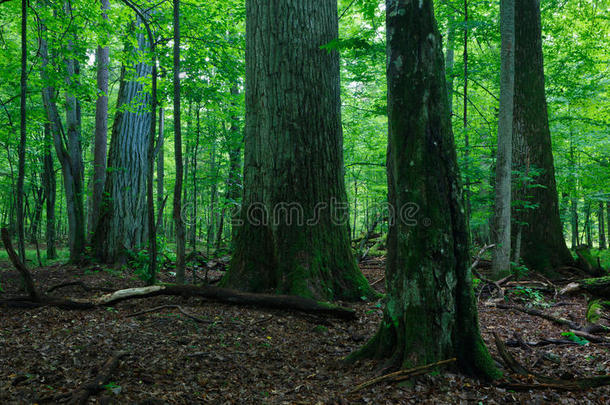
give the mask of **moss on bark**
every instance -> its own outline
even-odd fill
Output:
[[[469,270],[468,239],[455,149],[448,108],[440,38],[431,0],[416,3],[402,0],[388,0],[386,5],[387,19],[388,105],[389,127],[388,150],[388,201],[396,208],[396,215],[390,218],[386,269],[387,295],[383,321],[376,335],[359,351],[350,356],[350,360],[366,357],[386,358],[390,366],[409,368],[456,357],[461,371],[491,380],[499,375],[480,335],[476,309]],[[415,219],[401,216],[402,208],[410,205],[418,209]]]

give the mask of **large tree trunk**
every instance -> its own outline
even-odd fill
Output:
[[[343,168],[338,52],[319,48],[338,37],[337,1],[333,0],[272,1],[264,0],[246,0],[246,112],[244,190],[239,229],[230,269],[223,281],[224,285],[248,291],[261,292],[268,291],[327,299],[338,298],[355,299],[374,294],[357,267],[350,246],[347,207]]]
[[[390,218],[386,272],[387,300],[381,325],[377,333],[360,352],[351,358],[368,357],[389,358],[389,365],[407,368],[457,357],[460,368],[467,373],[489,378],[496,377],[498,373],[480,335],[469,267],[468,238],[456,152],[449,115],[441,42],[434,15],[432,1],[386,0],[387,26],[388,124],[388,201],[395,211]]]
[[[53,137],[53,142],[62,170],[66,200],[66,210],[68,221],[68,242],[71,262],[77,262],[81,260],[85,247],[85,224],[83,200],[83,168],[80,144],[80,133],[78,125],[78,105],[75,98],[67,93],[67,118],[69,118],[67,135],[64,131],[55,100],[56,96],[54,87],[50,82],[47,70],[51,70],[46,35],[46,27],[42,23],[40,40],[41,74],[43,83],[42,96]],[[70,75],[75,74],[75,63],[67,61],[67,67]]]
[[[119,263],[125,261],[128,251],[136,251],[143,248],[147,242],[148,233],[147,198],[146,189],[149,166],[149,145],[151,130],[150,94],[145,88],[142,79],[150,75],[152,71],[150,62],[139,62],[133,67],[123,67],[117,103],[118,107],[113,127],[109,152],[108,167],[102,211],[92,242],[95,254],[99,260],[108,263]],[[138,49],[130,50],[134,58],[149,50],[149,44],[144,34],[137,34]],[[138,25],[143,21],[137,17]]]
[[[51,127],[49,123],[45,123],[44,130],[44,135],[43,180],[42,178],[46,202],[46,240],[47,260],[55,259],[57,256],[55,245],[55,214],[56,192],[56,180],[53,159],[51,152],[52,143],[53,143],[51,131]]]
[[[100,214],[100,209],[105,185],[106,175],[108,115],[108,88],[109,66],[109,46],[98,46],[96,55],[97,73],[97,85],[98,97],[96,101],[95,126],[94,155],[93,189],[90,201],[90,205],[88,226],[88,233],[90,237],[96,229]],[[106,13],[110,8],[109,0],[101,0],[102,14],[103,18],[107,20],[108,18]]]
[[[173,7],[173,38],[174,42],[173,55],[173,85],[174,93],[173,97],[174,109],[174,143],[176,174],[174,191],[173,210],[173,216],[176,234],[176,279],[179,284],[184,283],[185,273],[185,228],[182,216],[182,203],[181,196],[183,184],[183,178],[184,174],[182,150],[181,113],[181,103],[180,96],[181,92],[180,81],[180,4],[179,0],[174,0]]]
[[[573,260],[565,242],[560,219],[547,110],[541,36],[540,5],[539,0],[515,0],[515,88],[513,130],[513,169],[532,172],[528,168],[536,169],[542,172],[532,181],[541,186],[517,191],[517,195],[526,196],[530,203],[534,204],[535,208],[522,210],[516,218],[524,224],[522,228],[522,257],[525,264],[531,269],[549,274],[556,267],[573,264]]]
[[[494,211],[495,225],[492,232],[495,245],[492,264],[494,276],[498,277],[503,272],[510,273],[511,237],[511,188],[512,166],[512,135],[514,80],[514,39],[515,35],[514,14],[515,9],[514,0],[501,0],[500,6],[501,10],[501,66],[499,119],[498,126],[498,148],[496,166],[495,204]],[[520,255],[521,238],[522,234],[519,232],[516,245],[520,247],[516,256]]]
[[[20,129],[18,174],[16,194],[17,194],[17,222],[18,244],[18,249],[21,260],[25,262],[25,229],[24,202],[25,155],[26,141],[26,114],[27,70],[27,10],[28,0],[22,0],[21,33],[21,56],[20,89]]]

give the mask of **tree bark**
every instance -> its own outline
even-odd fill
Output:
[[[181,199],[184,173],[182,150],[181,113],[181,104],[180,95],[181,91],[180,82],[180,0],[174,0],[173,5],[173,38],[174,42],[173,53],[173,81],[174,97],[173,101],[174,105],[174,139],[175,157],[176,175],[174,191],[173,210],[173,217],[175,225],[176,235],[176,279],[179,284],[184,283],[185,275],[185,229],[182,216],[182,203]]]
[[[51,127],[49,123],[45,123],[44,132],[43,182],[46,204],[46,240],[47,260],[55,259],[57,256],[55,245],[55,214],[56,192],[56,178],[54,168],[53,158],[51,152],[52,143],[53,143],[51,131]]]
[[[21,56],[20,89],[20,135],[18,157],[19,155],[17,187],[16,191],[17,197],[17,221],[18,249],[21,260],[25,262],[25,229],[24,204],[24,189],[25,167],[25,156],[27,125],[26,109],[27,75],[27,14],[28,0],[22,0],[21,31]]]
[[[515,7],[514,0],[501,0],[500,6],[501,32],[501,67],[500,100],[498,128],[498,143],[496,169],[495,206],[494,210],[495,226],[493,230],[494,237],[493,242],[496,246],[493,252],[492,269],[494,277],[499,277],[502,272],[510,272],[511,238],[511,189],[512,167],[512,138],[515,67],[514,39],[515,35]],[[521,231],[519,233],[517,246],[521,247]]]
[[[97,76],[97,87],[98,97],[96,101],[95,126],[94,153],[94,158],[93,189],[92,193],[89,213],[88,230],[89,238],[95,232],[100,215],[100,209],[103,198],[106,176],[107,150],[108,114],[108,89],[109,67],[109,47],[105,44],[109,38],[104,38],[103,42],[105,46],[99,45],[96,52]],[[105,20],[108,20],[107,12],[110,8],[109,0],[101,0],[102,16]]]
[[[339,53],[319,48],[338,37],[337,1],[333,0],[272,1],[264,0],[246,0],[246,117],[245,144],[244,193],[234,252],[230,269],[221,283],[227,286],[248,291],[290,294],[327,299],[357,299],[375,294],[357,267],[350,247],[348,207],[344,182],[340,110]]]
[[[535,183],[542,186],[517,191],[517,195],[527,195],[535,208],[523,210],[515,217],[523,224],[522,233],[522,261],[531,269],[551,276],[554,268],[574,263],[565,241],[559,214],[559,208],[545,94],[545,84],[541,35],[540,4],[539,0],[515,0],[515,86],[513,128],[513,169],[523,171],[528,167],[535,168],[541,171],[540,175],[534,179]]]
[[[112,131],[105,188],[105,195],[97,228],[92,239],[94,253],[99,260],[106,263],[121,263],[125,261],[129,252],[141,250],[147,244],[148,232],[147,182],[149,167],[149,148],[152,121],[151,104],[151,94],[146,90],[142,80],[152,73],[151,62],[138,62],[132,67],[123,66],[117,104],[117,110]],[[130,54],[134,59],[141,58],[141,54],[150,52],[150,46],[145,34],[141,33],[137,35],[137,49],[128,49]],[[136,25],[142,24],[142,18],[138,16]]]
[[[165,192],[164,185],[164,138],[165,116],[163,107],[159,107],[159,143],[157,146],[158,150],[157,161],[157,207],[163,207],[164,197]],[[164,234],[163,220],[159,220],[156,222],[160,225],[157,229],[157,233]],[[158,215],[161,219],[163,216],[163,210],[159,209]]]
[[[389,365],[406,369],[456,357],[460,368],[467,373],[487,378],[498,378],[498,373],[480,335],[469,267],[468,237],[455,147],[449,113],[441,41],[434,16],[432,1],[386,0],[388,103],[388,201],[394,208],[390,221],[386,270],[387,300],[381,325],[376,335],[352,359],[363,357],[388,358]],[[417,210],[415,215],[404,215],[406,207],[413,214],[415,206]]]
[[[598,215],[598,221],[599,243],[599,249],[606,249],[605,225],[604,214],[604,202],[600,200],[599,204]]]

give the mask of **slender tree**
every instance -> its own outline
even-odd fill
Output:
[[[604,202],[600,200],[599,204],[598,215],[598,221],[599,243],[599,249],[606,249],[605,223],[604,220]]]
[[[67,128],[65,132],[56,102],[56,91],[53,83],[50,79],[49,74],[52,67],[48,49],[47,28],[42,20],[40,26],[40,35],[41,75],[44,86],[42,90],[42,96],[48,121],[50,125],[53,142],[62,170],[63,179],[66,201],[66,211],[68,222],[68,242],[71,262],[78,262],[82,260],[85,247],[85,223],[83,199],[84,186],[83,179],[83,169],[79,119],[80,111],[76,98],[67,91],[66,96],[66,124]],[[66,64],[69,85],[75,85],[71,79],[76,73],[76,62],[67,60]],[[61,210],[60,212],[58,223],[61,223]],[[68,6],[66,10],[69,14],[71,11]]]
[[[304,0],[300,1],[266,0],[246,0],[246,110],[244,188],[239,230],[230,269],[223,280],[223,285],[249,291],[269,291],[328,299],[337,298],[356,299],[374,294],[357,267],[350,247],[349,228],[343,166],[338,52],[320,48],[338,37],[337,0]]]
[[[517,199],[527,199],[532,207],[519,212],[516,218],[523,225],[521,231],[521,255],[524,263],[531,269],[549,274],[555,267],[572,264],[573,260],[565,241],[560,220],[558,199],[545,93],[545,82],[543,62],[539,0],[515,0],[515,68],[514,91],[513,136],[513,169],[525,172],[531,167],[541,172],[533,181],[537,186],[519,190],[515,194]]]
[[[501,66],[499,119],[498,124],[498,143],[496,169],[495,208],[494,212],[495,222],[493,233],[496,246],[493,252],[493,259],[492,263],[494,276],[498,276],[502,272],[510,272],[511,242],[511,185],[512,163],[512,135],[513,113],[514,81],[514,37],[515,27],[514,23],[515,11],[514,0],[501,0],[500,4],[501,34]]]
[[[173,211],[173,217],[175,225],[176,235],[176,279],[178,283],[184,283],[185,273],[185,229],[182,216],[182,199],[181,201],[184,174],[182,148],[181,115],[181,110],[180,95],[181,91],[180,78],[180,0],[174,0],[173,5],[173,39],[174,43],[173,52],[173,78],[174,96],[173,100],[174,104],[174,141],[175,155],[176,177],[174,190]]]
[[[47,260],[55,259],[57,256],[55,244],[55,214],[56,192],[56,179],[52,154],[51,153],[53,142],[51,131],[51,125],[45,122],[44,131],[44,146],[43,167],[43,182],[46,204],[46,240]]]
[[[388,358],[391,366],[406,368],[456,357],[462,371],[487,378],[496,377],[498,373],[480,335],[469,267],[469,244],[455,147],[450,120],[441,42],[435,19],[432,1],[386,0],[388,107],[388,152],[387,156],[388,200],[394,210],[390,219],[386,273],[387,296],[383,319],[377,334],[351,358],[366,357]],[[412,216],[414,206],[419,210]]]
[[[158,140],[159,138],[157,147],[158,151],[157,156],[157,200],[158,214],[159,218],[157,222],[158,226],[157,231],[160,235],[164,233],[162,217],[163,219],[163,209],[165,198],[164,196],[165,192],[164,180],[165,176],[164,165],[165,165],[164,142],[165,118],[164,107],[163,109],[162,105],[159,109]]]
[[[94,152],[93,184],[90,202],[88,228],[90,237],[95,231],[100,214],[100,208],[103,197],[106,175],[108,116],[108,88],[109,66],[109,47],[106,43],[108,38],[104,38],[101,45],[98,45],[96,53],[97,75],[97,88],[98,96],[96,102],[95,125]],[[102,16],[103,20],[108,20],[107,12],[110,8],[109,0],[101,0]]]

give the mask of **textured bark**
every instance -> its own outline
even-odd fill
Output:
[[[148,224],[146,190],[149,167],[149,144],[151,133],[150,95],[145,89],[142,79],[152,74],[151,62],[138,62],[131,68],[123,66],[117,104],[117,110],[112,131],[105,188],[105,197],[103,202],[101,215],[92,242],[95,255],[101,261],[107,263],[119,263],[125,261],[127,251],[137,251],[146,245],[148,234]],[[134,58],[151,49],[144,34],[140,33],[137,37],[138,48],[132,50]],[[138,17],[138,26],[143,19]]]
[[[173,217],[175,226],[176,240],[176,279],[178,283],[184,283],[185,271],[185,228],[182,216],[182,202],[181,198],[183,183],[184,170],[183,166],[182,145],[181,116],[181,105],[180,95],[181,91],[180,82],[180,4],[179,0],[174,0],[173,7],[173,38],[174,42],[173,53],[173,85],[174,93],[173,97],[174,107],[174,139],[175,157],[176,175],[174,191],[173,210]]]
[[[55,214],[56,192],[56,180],[53,159],[51,152],[52,143],[53,143],[51,131],[51,127],[49,123],[45,123],[44,130],[44,137],[43,178],[43,182],[46,204],[46,240],[47,260],[55,259],[57,256],[55,245]]]
[[[244,192],[236,245],[230,268],[223,281],[224,285],[248,291],[281,293],[329,299],[338,298],[354,299],[374,295],[366,280],[357,268],[350,246],[346,196],[343,174],[342,139],[340,112],[339,57],[338,52],[319,49],[338,36],[337,0],[247,0],[246,5],[246,110]]]
[[[51,130],[54,146],[61,165],[66,199],[66,211],[68,222],[68,242],[70,253],[70,261],[75,262],[81,261],[85,245],[85,224],[83,198],[83,171],[82,156],[80,146],[79,109],[75,97],[67,93],[66,99],[67,129],[65,133],[55,100],[56,92],[48,77],[48,72],[51,68],[46,37],[46,28],[43,23],[41,27],[40,49],[41,61],[41,77],[45,86],[42,90],[42,96]],[[68,71],[68,81],[75,72],[75,62],[66,61],[66,67]]]
[[[455,146],[450,121],[440,36],[435,20],[432,1],[413,2],[408,0],[386,0],[387,21],[388,135],[388,200],[395,210],[390,219],[386,272],[387,300],[381,325],[377,333],[360,352],[351,358],[366,357],[388,358],[391,366],[409,368],[456,357],[460,368],[465,372],[487,378],[497,377],[497,371],[480,335],[469,267],[468,238]],[[415,216],[399,215],[404,207],[420,207]]]
[[[524,263],[531,269],[551,275],[553,268],[573,264],[573,260],[564,239],[560,218],[546,101],[541,35],[540,8],[539,0],[515,0],[515,87],[513,129],[513,169],[523,171],[530,167],[539,169],[543,172],[534,179],[534,183],[544,186],[517,191],[517,195],[527,195],[529,202],[535,204],[536,208],[524,210],[516,218],[524,224],[522,231],[522,256]]]
[[[492,267],[494,276],[498,277],[501,273],[510,271],[511,240],[511,188],[512,166],[512,139],[515,60],[514,47],[515,28],[514,19],[515,7],[514,0],[501,0],[500,6],[501,32],[501,64],[500,99],[498,129],[498,145],[496,167],[495,203],[494,210],[495,225],[492,233],[495,246],[493,253]],[[520,229],[516,245],[520,247],[516,256],[520,255],[522,233]]]
[[[95,230],[100,216],[100,209],[103,198],[106,176],[108,117],[108,88],[109,66],[109,46],[98,46],[96,54],[97,74],[97,87],[98,97],[96,101],[95,126],[94,153],[93,189],[90,201],[88,227],[88,233],[90,237]],[[110,8],[109,0],[101,0],[102,14],[103,18],[107,20],[108,18],[106,13]]]
[[[17,198],[17,221],[18,249],[21,260],[25,261],[25,228],[24,224],[25,220],[24,213],[24,189],[25,167],[25,159],[26,137],[27,130],[26,125],[26,111],[27,71],[27,0],[22,0],[21,31],[21,60],[20,83],[20,134],[18,155],[19,157],[17,186],[16,190]]]

